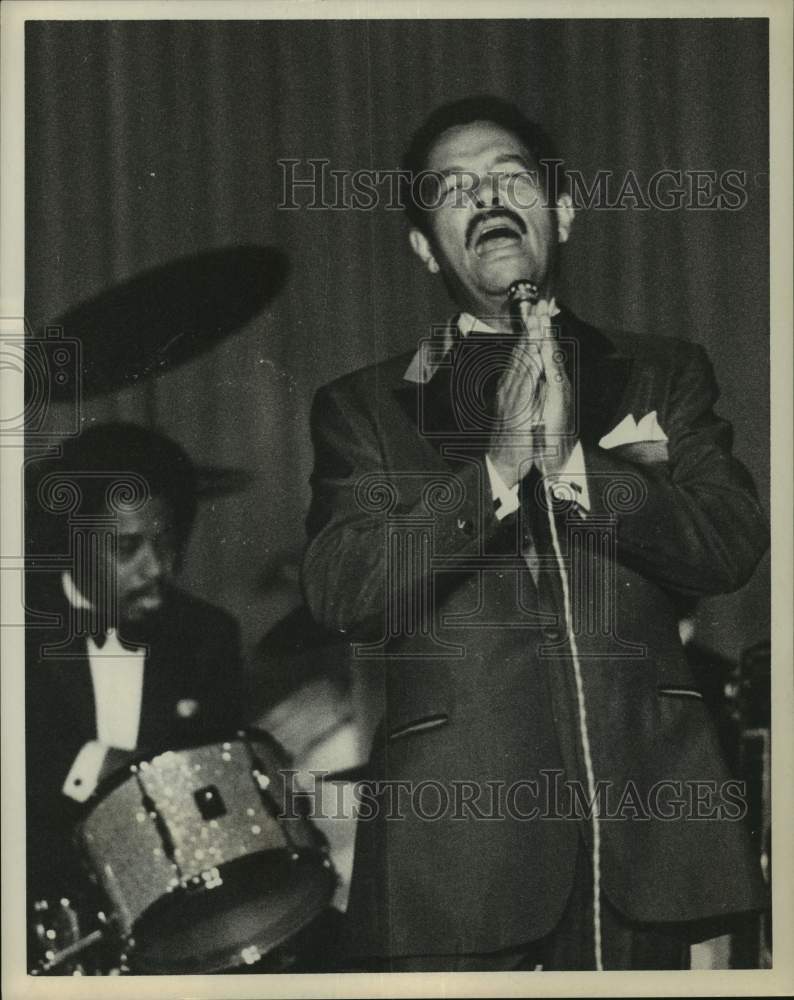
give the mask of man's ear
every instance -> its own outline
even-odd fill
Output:
[[[418,228],[412,227],[409,233],[409,241],[412,249],[422,261],[431,274],[438,274],[440,270],[439,266],[433,254],[430,243],[426,236]]]
[[[570,194],[564,193],[558,198],[556,206],[558,234],[558,242],[561,244],[567,242],[574,221],[575,211]]]

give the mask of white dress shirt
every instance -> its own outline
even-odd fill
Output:
[[[145,659],[145,651],[141,649],[129,650],[122,646],[114,629],[109,629],[101,650],[91,637],[87,637],[87,648],[94,698],[96,726],[96,738],[86,743],[77,755],[63,786],[63,793],[79,801],[85,801],[95,789],[108,748],[132,751],[137,747],[140,720]],[[91,607],[89,603],[77,589],[68,571],[62,574],[63,590],[72,607]]]

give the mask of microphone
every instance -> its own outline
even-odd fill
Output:
[[[507,297],[512,311],[521,321],[527,330],[532,307],[539,301],[539,290],[537,285],[528,279],[518,279],[510,284],[507,290]]]

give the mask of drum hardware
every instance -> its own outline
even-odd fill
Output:
[[[174,864],[175,868],[179,871],[179,865],[175,857],[176,849],[168,828],[154,801],[147,792],[141,780],[137,765],[132,765],[130,769],[136,780],[141,792],[141,804],[154,824],[162,842],[162,848],[169,860]]]
[[[38,969],[32,972],[33,975],[49,972],[103,940],[104,936],[103,930],[96,930],[75,942],[57,951],[49,951],[45,954],[50,956],[45,962],[41,963]],[[83,974],[81,971],[76,974]]]
[[[35,976],[56,971],[68,972],[72,975],[89,975],[89,968],[75,960],[106,938],[106,931],[100,927],[87,934],[81,934],[80,921],[77,911],[68,898],[61,898],[57,903],[44,899],[34,902],[33,930],[41,955],[37,963],[31,963],[30,974]],[[99,922],[106,922],[104,914],[100,913],[96,915]]]
[[[265,773],[265,766],[254,750],[252,744],[244,739],[244,744],[248,753],[251,764],[251,773],[262,804],[274,820],[278,821],[280,817],[279,807],[272,794],[270,777]],[[299,861],[300,853],[289,832],[288,828],[284,825],[282,830],[290,855],[290,861]]]

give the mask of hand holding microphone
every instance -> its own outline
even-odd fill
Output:
[[[488,456],[507,486],[512,487],[528,473],[534,462],[546,474],[552,474],[562,468],[574,444],[571,432],[572,389],[564,364],[564,356],[551,332],[550,303],[539,298],[537,287],[529,280],[513,282],[508,290],[508,298],[522,328],[511,356],[510,364],[502,375],[496,395],[496,413],[500,425],[492,436]]]

